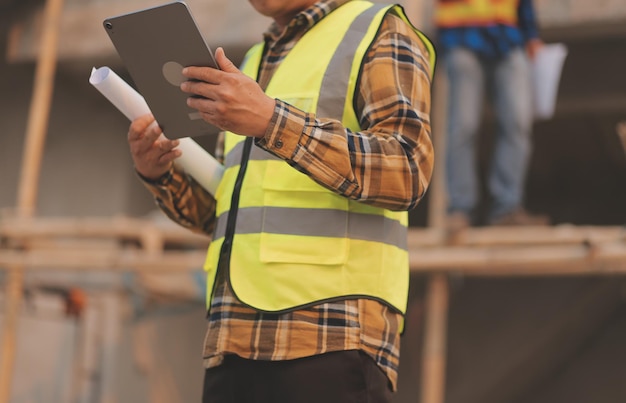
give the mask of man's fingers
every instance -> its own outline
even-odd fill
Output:
[[[171,151],[179,145],[179,140],[168,140],[164,135],[162,139],[162,140],[158,141],[156,145],[159,149],[165,153],[171,152]]]
[[[226,57],[223,47],[218,47],[216,51],[216,60],[221,70],[228,72],[234,73],[235,72],[239,72],[238,68],[234,64],[231,60]]]
[[[173,149],[169,151],[162,154],[158,159],[158,163],[162,165],[166,165],[170,163],[174,160],[182,155],[182,151],[178,149]]]
[[[129,141],[133,141],[137,140],[142,137],[142,134],[146,129],[149,125],[155,122],[154,118],[152,114],[146,114],[132,121],[129,129],[128,138]]]
[[[183,83],[182,83],[180,87],[182,91],[191,94],[199,96],[198,99],[211,99],[215,95],[209,91],[212,85],[204,82],[192,81],[188,81]]]
[[[146,144],[150,145],[156,141],[163,135],[162,131],[155,120],[146,128],[142,137],[142,139]]]
[[[160,136],[164,136],[156,121],[152,115],[146,115],[136,119],[132,122],[129,130],[128,139],[131,142],[138,142],[147,147],[151,146]]]
[[[187,105],[191,108],[198,110],[205,113],[210,113],[214,109],[215,101],[211,99],[205,98],[188,97],[187,100]]]
[[[205,83],[211,83],[216,84],[220,82],[219,78],[221,73],[220,70],[214,68],[206,67],[189,66],[183,69],[183,75],[188,78],[192,82],[194,80],[201,81]]]

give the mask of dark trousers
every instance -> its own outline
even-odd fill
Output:
[[[203,403],[360,403],[391,403],[392,393],[387,377],[371,358],[362,352],[354,350],[333,352],[311,357],[284,361],[261,361],[249,360],[234,356],[227,356],[223,364],[206,370],[204,380]]]

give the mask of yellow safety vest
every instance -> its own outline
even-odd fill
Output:
[[[435,20],[438,27],[444,28],[448,27],[481,26],[499,24],[512,26],[516,26],[518,22],[518,8],[519,0],[438,0],[435,15]]]
[[[221,263],[227,268],[231,287],[240,301],[263,312],[282,312],[337,299],[366,297],[381,300],[403,314],[406,308],[409,273],[407,242],[408,216],[406,212],[395,212],[352,201],[323,187],[273,155],[254,145],[253,139],[227,132],[225,140],[225,172],[217,191],[216,229],[208,251],[205,267],[207,271],[207,301],[209,305],[218,267]],[[346,3],[325,17],[304,35],[281,63],[267,87],[266,94],[323,117],[340,119],[350,130],[361,130],[352,103],[361,63],[386,13],[393,9],[406,20],[404,13],[399,6],[384,6],[365,1],[356,0]],[[248,52],[241,71],[256,79],[263,52],[263,44],[258,44]],[[431,52],[431,65],[434,66],[434,52]]]

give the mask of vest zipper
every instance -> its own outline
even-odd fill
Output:
[[[218,264],[218,268],[224,267],[228,270],[230,263],[230,257],[232,249],[232,245],[237,217],[239,200],[243,181],[247,167],[253,140],[252,136],[245,139],[240,166],[233,190],[230,207],[228,212],[227,223],[225,231],[225,237],[220,250],[220,256]]]
[[[245,141],[240,164],[240,168],[238,172],[231,199],[231,205],[228,214],[227,223],[225,233],[225,237],[220,250],[219,259],[217,266],[217,271],[216,278],[219,274],[220,270],[226,270],[226,278],[229,278],[229,273],[230,259],[238,209],[238,205],[243,181],[248,162],[253,140],[253,138],[249,137],[244,140]],[[215,281],[212,288],[208,301],[212,301],[217,281]],[[210,318],[210,304],[206,313],[206,317]]]

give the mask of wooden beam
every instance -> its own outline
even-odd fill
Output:
[[[122,250],[109,250],[89,249],[72,251],[64,249],[65,250],[48,250],[40,251],[36,250],[22,251],[0,251],[0,266],[20,265],[26,269],[50,271],[56,270],[89,272],[100,271],[129,271],[158,273],[159,272],[183,272],[202,269],[206,254],[205,250],[185,251],[170,251],[157,254],[132,249]]]
[[[60,238],[64,237],[85,238],[140,239],[144,232],[155,231],[159,232],[165,243],[179,243],[189,246],[206,247],[210,239],[204,234],[197,234],[169,221],[157,221],[120,216],[116,217],[52,218],[30,218],[8,217],[0,221],[0,237],[22,243],[37,238]],[[477,227],[464,230],[456,246],[481,247],[584,244],[592,244],[618,242],[626,242],[626,230],[620,226],[585,226],[559,225],[557,226],[520,227]],[[448,245],[445,231],[438,228],[410,228],[408,232],[408,249],[437,247]]]
[[[607,275],[626,274],[626,244],[614,243],[591,247],[580,245],[492,248],[445,247],[410,251],[410,266],[413,273],[461,273],[468,276],[540,276]],[[169,272],[195,270],[202,267],[206,253],[203,247],[189,250],[168,250],[157,253],[138,249],[105,248],[91,247],[85,248],[65,247],[22,250],[0,250],[0,267],[22,266],[29,270],[99,271],[103,270]]]
[[[441,61],[437,65],[432,87],[434,91],[432,95],[432,126],[431,133],[435,154],[435,164],[428,195],[428,226],[432,228],[444,229],[447,212],[447,195],[445,175],[446,144],[447,144],[446,133],[447,123],[446,102],[448,85],[446,76]]]
[[[19,215],[23,217],[30,217],[34,215],[43,153],[49,120],[56,68],[56,56],[59,22],[61,16],[64,0],[47,0],[40,50],[34,81],[34,85],[28,118],[18,193],[17,207]]]
[[[449,288],[448,279],[445,274],[433,274],[429,279],[426,298],[425,331],[423,351],[421,393],[420,403],[445,403],[445,383],[447,340],[447,328],[449,297]]]
[[[560,245],[487,248],[459,247],[449,247],[414,249],[409,250],[411,270],[418,272],[455,272],[470,276],[553,276],[626,274],[626,243],[617,242],[593,246],[581,245]]]
[[[16,347],[17,331],[22,298],[23,271],[21,267],[12,267],[7,271],[5,294],[6,296],[2,334],[2,339],[0,363],[0,402],[7,403],[10,401],[13,376],[13,372],[16,356]]]
[[[459,272],[474,276],[537,275],[602,275],[625,272],[626,262],[626,242],[623,227],[601,227],[548,226],[516,228],[492,227],[466,229],[456,245],[447,245],[445,231],[436,228],[410,229],[408,242],[411,270],[415,272]],[[72,270],[99,270],[110,266],[112,270],[144,270],[139,268],[154,265],[156,271],[168,270],[169,255],[181,247],[202,257],[209,242],[208,236],[193,233],[170,222],[117,217],[113,218],[50,218],[12,219],[0,222],[0,238],[10,247],[0,251],[0,265],[25,265],[32,270],[67,269]],[[129,250],[125,241],[130,241],[140,249]],[[27,250],[11,247],[29,245]]]
[[[63,0],[47,0],[46,5],[40,51],[38,57],[32,100],[30,106],[18,193],[17,207],[20,217],[30,217],[34,215],[39,181],[41,163],[47,128],[54,83],[58,37],[59,22],[64,2]],[[11,397],[11,390],[15,360],[16,344],[20,311],[23,295],[23,265],[9,265],[10,269],[7,277],[6,290],[7,298],[0,350],[0,403],[8,403]]]
[[[9,238],[22,243],[32,239],[57,238],[70,237],[80,239],[90,238],[131,239],[140,240],[151,233],[158,233],[165,243],[178,243],[190,246],[207,247],[210,239],[207,235],[194,233],[168,220],[157,221],[120,216],[116,217],[55,218],[31,218],[9,217],[0,222],[0,237]]]
[[[586,226],[558,225],[552,226],[497,227],[478,227],[466,229],[456,235],[455,246],[477,247],[551,245],[582,244],[593,244],[617,241],[626,241],[626,232],[622,226]],[[416,248],[441,246],[450,244],[447,239],[448,235],[443,229],[435,228],[422,229],[410,228],[408,232],[408,241],[409,249]]]

